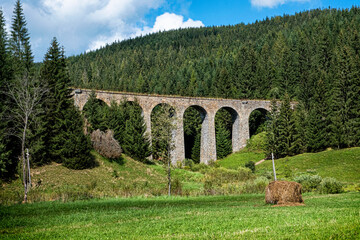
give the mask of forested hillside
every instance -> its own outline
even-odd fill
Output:
[[[226,98],[247,98],[278,99],[283,100],[281,106],[273,102],[273,109],[268,116],[266,154],[274,152],[275,158],[309,151],[316,152],[330,147],[339,148],[360,146],[360,8],[355,6],[351,9],[316,9],[295,14],[273,17],[247,25],[243,24],[228,26],[184,29],[158,33],[114,43],[96,51],[68,58],[70,76],[73,86],[100,89],[134,92],[192,96],[204,96]],[[186,157],[197,161],[199,153],[201,120],[196,110],[190,109],[185,114],[184,122],[186,145]],[[223,109],[217,113],[216,123],[217,155],[220,159],[232,151],[225,146],[231,146],[231,116]],[[252,127],[257,120],[265,121],[264,114],[254,111],[250,119],[250,132],[260,132]],[[290,106],[290,100],[299,101],[294,111]],[[262,131],[266,129],[263,124]]]
[[[359,55],[360,8],[354,6],[351,10],[320,9],[303,12],[291,16],[287,15],[275,17],[247,25],[243,24],[228,26],[184,29],[158,33],[120,42],[114,43],[96,51],[69,58],[69,69],[73,86],[79,87],[149,93],[232,98],[279,98],[287,91],[292,99],[302,100],[307,106],[318,90],[316,87],[320,79],[331,89],[335,82],[339,61],[343,58],[342,51],[347,48],[350,54],[345,58],[354,64],[357,71],[360,65],[355,60]]]

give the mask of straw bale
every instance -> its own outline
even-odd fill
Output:
[[[295,182],[281,181],[273,181],[266,187],[265,194],[265,202],[268,203],[273,204],[290,206],[303,205],[304,202],[302,198],[301,191],[302,187],[300,183]]]

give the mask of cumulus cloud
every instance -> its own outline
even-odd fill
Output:
[[[78,54],[87,50],[94,50],[117,40],[122,40],[159,31],[181,28],[203,26],[202,21],[195,21],[191,19],[185,20],[183,16],[172,13],[165,13],[157,17],[155,23],[148,23],[149,15],[162,10],[167,11],[169,6],[166,0],[56,0],[24,0],[22,3],[29,30],[33,52],[34,52],[36,61],[41,61],[50,44],[52,38],[57,37],[60,44],[64,46],[68,55]],[[13,2],[6,0],[4,11],[5,9],[8,27],[13,8]]]
[[[117,40],[122,40],[130,37],[134,37],[144,35],[161,31],[165,31],[182,28],[202,27],[205,25],[199,20],[195,21],[189,18],[186,22],[183,16],[172,13],[164,13],[156,18],[156,20],[152,28],[146,26],[142,28],[136,28],[136,27],[129,29],[131,31],[126,34],[122,33],[119,28],[119,31],[114,32],[114,34],[110,36],[99,36],[96,40],[92,41],[89,47],[88,51],[97,49],[109,43],[113,42]]]
[[[272,8],[279,5],[282,5],[289,2],[307,2],[310,0],[249,0],[251,1],[251,5],[257,7],[267,7]]]

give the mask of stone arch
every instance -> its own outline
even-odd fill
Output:
[[[193,161],[198,162],[200,161],[201,147],[201,134],[202,124],[207,114],[206,110],[202,107],[197,105],[192,105],[187,107],[184,111],[183,115],[184,149],[185,158],[191,158]],[[191,119],[191,121],[188,120]]]
[[[264,125],[267,120],[267,116],[269,112],[269,110],[265,108],[259,107],[258,108],[252,109],[252,110],[249,115],[248,119],[249,129],[249,137],[250,137],[262,130],[258,128],[263,128],[266,126]]]
[[[231,142],[232,152],[235,152],[239,150],[239,136],[240,132],[239,121],[239,115],[237,111],[233,108],[228,106],[223,106],[216,111],[215,118],[216,120],[216,114],[220,113],[218,112],[222,110],[223,110],[227,111],[230,115],[231,116],[230,123],[231,125],[229,130],[231,135],[230,136]]]
[[[92,101],[91,102],[89,97],[82,107],[82,112],[84,116],[84,130],[86,134],[92,132],[93,130],[100,129],[101,131],[105,131],[107,129],[106,125],[107,125],[103,117],[104,112],[104,108],[108,108],[109,107],[106,102],[105,102],[101,99],[97,98]]]

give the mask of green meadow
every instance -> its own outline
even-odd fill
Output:
[[[305,206],[289,207],[273,207],[264,203],[264,195],[260,194],[232,196],[182,197],[129,198],[125,199],[108,199],[81,201],[63,203],[59,201],[17,205],[0,207],[0,239],[7,239],[150,239],[360,239],[360,193],[348,193],[334,195],[304,195]]]

